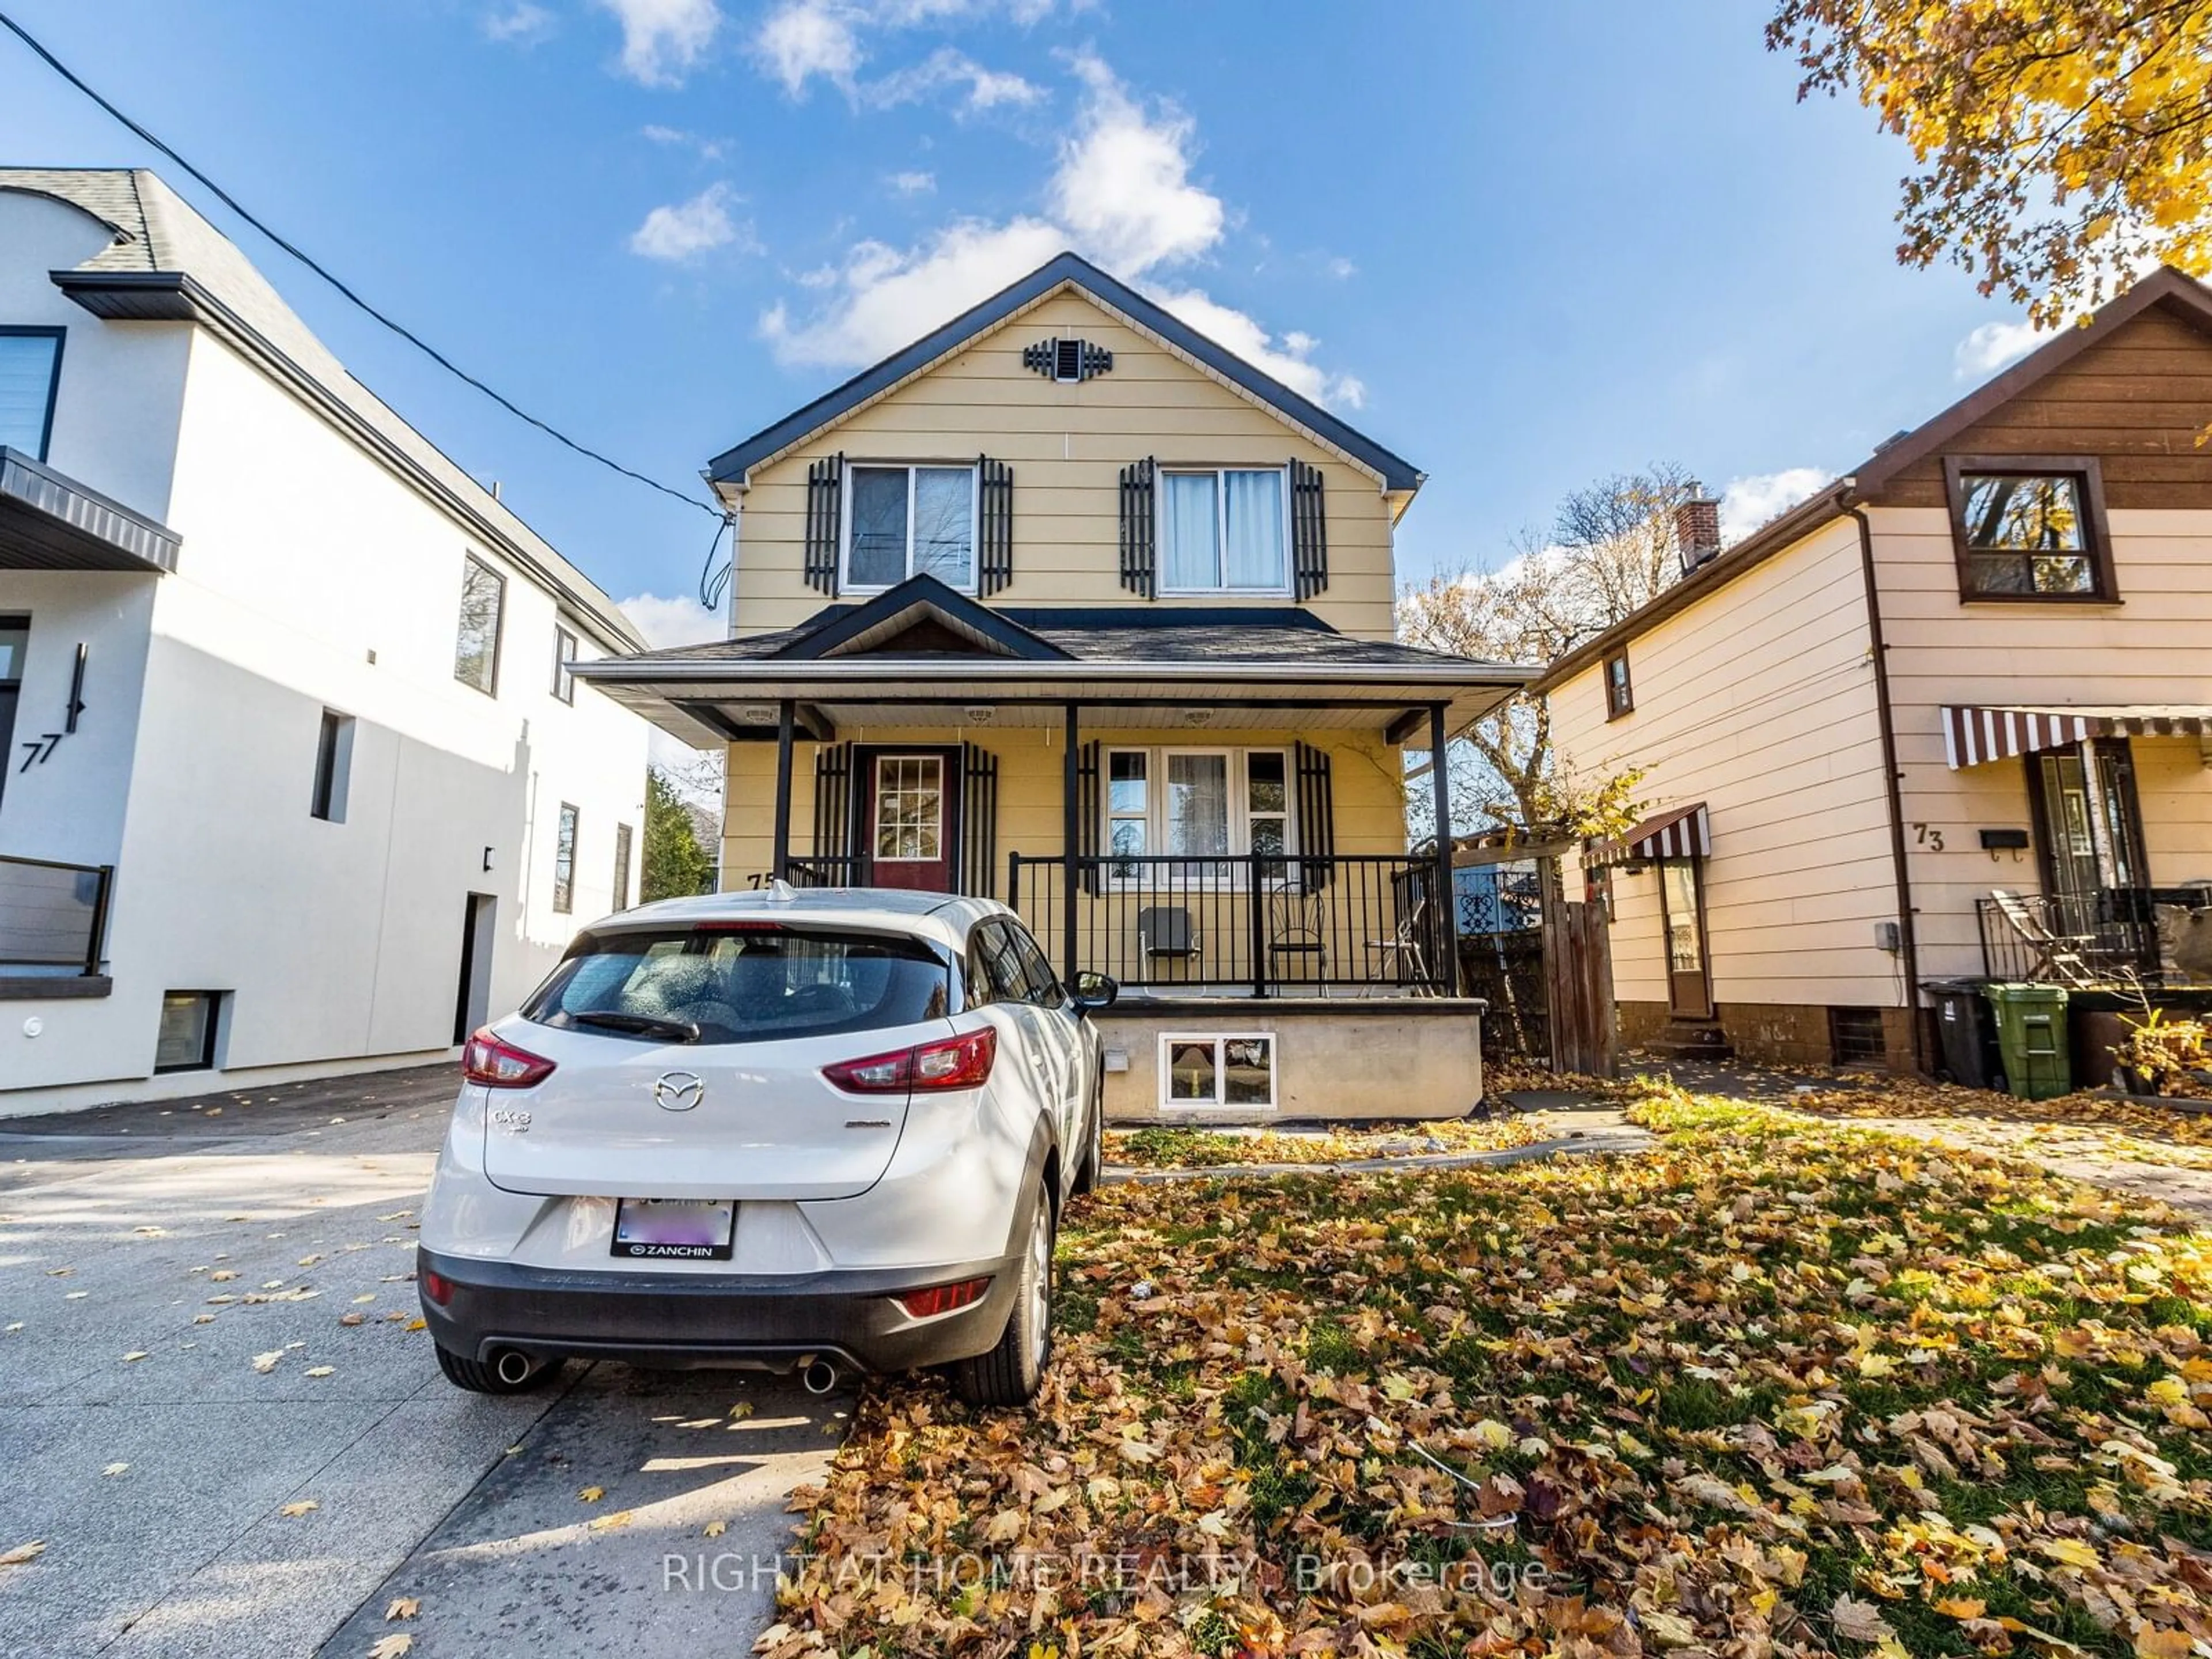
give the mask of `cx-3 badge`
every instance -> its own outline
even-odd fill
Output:
[[[696,1107],[703,1098],[704,1083],[697,1075],[686,1072],[670,1072],[658,1078],[653,1086],[653,1098],[662,1109],[672,1111],[688,1111]]]

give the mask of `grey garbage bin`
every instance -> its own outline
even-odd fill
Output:
[[[1995,1014],[1979,983],[1967,981],[1938,981],[1923,982],[1933,1003],[1940,1037],[1941,1066],[1951,1080],[1967,1087],[2002,1091],[2008,1085],[2000,1054]]]

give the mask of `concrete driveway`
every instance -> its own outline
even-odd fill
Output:
[[[413,1228],[455,1081],[446,1066],[0,1124],[0,1556],[41,1541],[34,1558],[0,1568],[0,1655],[362,1656],[393,1633],[413,1637],[410,1659],[521,1651],[544,1656],[743,1651],[770,1617],[775,1558],[791,1537],[784,1503],[793,1486],[819,1478],[847,1424],[849,1396],[810,1397],[793,1382],[732,1372],[647,1373],[613,1364],[573,1365],[545,1391],[505,1401],[465,1395],[444,1382],[416,1316]]]

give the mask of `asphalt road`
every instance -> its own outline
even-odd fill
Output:
[[[651,1373],[612,1364],[572,1365],[546,1390],[506,1401],[465,1395],[444,1382],[416,1316],[413,1228],[455,1079],[445,1066],[0,1124],[0,1557],[36,1541],[44,1550],[0,1571],[0,1656],[361,1656],[394,1632],[414,1638],[410,1657],[744,1652],[771,1617],[775,1559],[791,1536],[784,1500],[793,1486],[819,1478],[848,1419],[845,1392],[815,1400],[793,1382],[733,1372]]]

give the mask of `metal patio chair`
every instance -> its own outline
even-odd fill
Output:
[[[1311,964],[1322,994],[1327,995],[1329,958],[1325,901],[1318,891],[1279,887],[1268,895],[1267,947],[1270,981],[1279,987],[1284,981],[1283,967],[1285,958]]]

